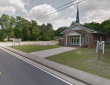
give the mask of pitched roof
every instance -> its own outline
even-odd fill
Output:
[[[75,35],[73,36],[81,35],[85,35],[79,32],[73,31],[70,32],[65,35],[68,36]]]
[[[66,33],[72,29],[75,31],[74,28],[76,26],[80,27],[82,31],[83,30],[84,30],[90,33],[97,33],[104,34],[102,32],[98,31],[88,28],[82,26],[78,23],[75,23],[75,24],[71,26],[67,29],[60,33],[62,34]]]

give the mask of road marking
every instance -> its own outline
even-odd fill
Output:
[[[30,64],[35,67],[45,72],[58,79],[70,85],[75,85],[71,83],[55,75],[41,68],[40,67],[33,64],[23,58],[21,58],[23,57],[19,55],[10,51],[0,47],[1,49],[16,57],[17,58],[18,58],[28,63],[29,64]]]

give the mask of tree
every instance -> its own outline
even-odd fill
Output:
[[[74,25],[75,23],[73,20],[70,26]]]
[[[21,38],[23,41],[24,39],[22,31],[22,28],[18,28],[16,27],[13,29],[14,35],[13,37]]]
[[[31,26],[29,30],[30,30],[31,34],[32,34],[33,29],[37,28],[38,26],[37,27],[37,22],[33,20],[31,22]]]
[[[11,16],[11,17],[6,14],[3,14],[0,19],[0,22],[1,28],[5,29],[5,31],[9,42],[11,32],[12,32],[13,27],[14,29],[15,22],[15,18]]]
[[[39,40],[39,36],[40,32],[39,26],[38,26],[36,21],[32,20],[31,22],[32,24],[30,30],[31,33],[30,40]]]
[[[106,34],[110,35],[110,21],[104,21],[102,22],[100,28],[101,26],[101,31],[105,33]]]
[[[14,34],[15,37],[20,38],[23,40],[24,40],[23,32],[22,27],[23,27],[22,24],[22,20],[24,19],[19,16],[18,17],[17,15],[16,20],[15,26],[13,30]]]
[[[52,24],[51,23],[47,23],[47,27],[45,28],[47,28],[47,32],[51,40],[53,40],[55,35]]]
[[[62,32],[68,28],[69,27],[64,26],[66,27],[59,27],[55,32],[55,36],[61,36],[61,32]]]
[[[51,23],[47,23],[47,28],[46,26],[47,30],[53,30],[53,27]]]
[[[90,22],[92,23],[84,23],[83,26],[88,28],[96,30],[101,31],[100,26],[100,24],[95,22]]]
[[[24,40],[29,40],[30,36],[30,30],[29,30],[31,26],[31,22],[25,19],[22,19],[22,30],[24,31],[22,31],[24,38]]]
[[[6,37],[5,29],[0,29],[0,41],[3,41]]]

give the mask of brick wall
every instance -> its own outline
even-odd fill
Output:
[[[75,31],[83,34],[84,40],[84,45],[82,46],[89,47],[96,47],[97,41],[98,40],[100,40],[100,36],[102,36],[102,40],[105,41],[107,41],[108,37],[106,35],[102,34],[94,34],[96,33],[93,34],[88,32],[84,30],[74,30]],[[73,30],[70,31],[64,34],[64,37],[61,41],[66,43],[66,36],[65,35],[70,32],[73,31]],[[70,38],[73,37],[80,37],[78,36],[68,36],[68,41],[67,45],[70,45]],[[85,40],[85,36],[88,35],[89,37],[89,43],[86,43]],[[95,40],[95,41],[94,42],[94,40]]]
[[[74,30],[83,34],[84,34],[84,46],[87,47],[93,47],[93,34],[90,33],[84,30]],[[88,35],[89,37],[89,43],[86,43],[85,40],[85,36]]]

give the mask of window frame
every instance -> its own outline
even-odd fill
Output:
[[[86,35],[85,38],[85,43],[88,43],[89,43],[89,35]],[[87,36],[88,38],[88,42],[87,41]]]

